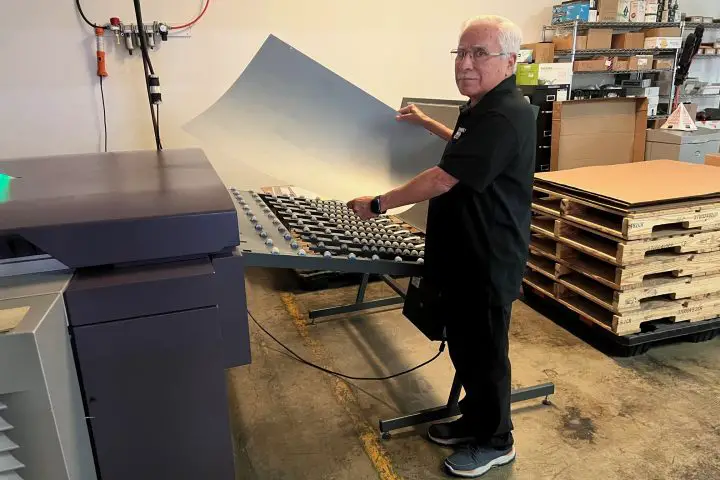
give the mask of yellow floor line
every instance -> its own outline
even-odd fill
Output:
[[[370,459],[381,480],[399,480],[403,478],[395,472],[387,452],[379,441],[378,434],[369,423],[362,419],[356,412],[359,408],[357,399],[347,383],[338,377],[330,376],[330,380],[336,400],[343,408],[350,418],[366,453]],[[322,346],[310,336],[307,321],[297,305],[294,294],[282,293],[281,298],[299,333],[306,345],[310,350],[314,358],[315,362],[328,369],[330,365],[323,365],[327,357]]]

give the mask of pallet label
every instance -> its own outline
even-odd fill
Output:
[[[691,307],[683,309],[678,311],[677,315],[683,315],[702,312],[703,308],[703,306],[694,306],[696,307]]]
[[[693,217],[693,220],[702,220],[713,219],[717,218],[720,214],[719,212],[707,212],[709,213],[698,214]]]

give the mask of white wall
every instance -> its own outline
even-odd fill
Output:
[[[696,16],[702,15],[704,16],[720,18],[720,1],[716,0],[679,0],[679,10],[689,15]]]
[[[549,21],[553,0],[448,0],[441,2],[405,0],[367,0],[363,2],[345,2],[334,0],[306,0],[298,3],[285,0],[213,0],[206,16],[192,31],[192,37],[172,39],[151,56],[162,83],[164,102],[161,108],[163,141],[166,148],[189,146],[195,142],[178,127],[212,104],[235,80],[269,33],[275,34],[391,106],[399,106],[402,96],[457,97],[448,50],[455,46],[459,26],[466,17],[482,13],[507,15],[523,28],[528,42],[539,39],[541,25]],[[0,158],[93,151],[100,150],[102,128],[98,80],[95,75],[93,31],[78,18],[73,1],[26,0],[9,3],[0,19]],[[139,55],[130,57],[108,37],[108,77],[105,82],[110,150],[154,148]],[[201,0],[144,0],[144,21],[162,20],[172,24],[187,21],[199,11]],[[111,15],[134,23],[132,0],[82,0],[86,13],[94,22],[105,23]],[[682,0],[681,9],[690,13],[720,16],[720,0]]]
[[[162,84],[164,102],[161,108],[162,137],[166,149],[191,145],[195,142],[178,127],[212,104],[236,79],[270,32],[276,35],[393,107],[399,106],[402,96],[457,97],[449,50],[455,46],[461,22],[469,16],[485,13],[505,14],[521,25],[530,41],[539,39],[541,23],[549,21],[553,0],[490,0],[485,2],[453,0],[438,2],[403,0],[367,0],[361,3],[326,0],[286,1],[213,0],[205,17],[192,31],[192,37],[172,39],[151,55]],[[77,15],[73,1],[26,0],[9,3],[0,19],[0,158],[97,151],[101,148],[102,122],[98,81],[95,71],[93,31]],[[137,53],[131,57],[108,37],[108,69],[110,76],[105,80],[110,150],[154,149],[140,58]],[[143,21],[159,20],[177,24],[190,19],[199,11],[201,0],[144,0]],[[95,23],[105,23],[111,15],[135,23],[131,0],[82,0],[86,15]]]

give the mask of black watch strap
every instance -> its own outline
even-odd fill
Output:
[[[371,211],[376,214],[383,214],[386,212],[381,210],[380,197],[381,196],[376,196],[371,202]]]

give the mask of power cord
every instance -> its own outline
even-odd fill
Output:
[[[157,104],[153,100],[153,95],[151,87],[151,82],[158,85],[152,85],[159,87],[159,80],[156,75],[148,53],[147,40],[144,34],[137,35],[139,36],[145,75],[146,86],[152,122],[157,151],[162,151],[162,144],[160,138],[159,125],[157,119],[156,110],[153,106]],[[134,6],[136,17],[137,25],[141,26],[143,25],[141,8],[139,0],[134,0]]]
[[[100,88],[102,103],[103,114],[104,134],[104,151],[108,153],[108,143],[107,122],[107,118],[105,98],[104,93],[103,80],[104,76],[99,76],[100,82]]]
[[[347,375],[330,370],[312,363],[302,358],[292,350],[281,342],[256,320],[252,314],[248,309],[248,314],[255,324],[267,335],[279,345],[288,352],[298,361],[306,365],[334,376],[350,380],[373,381],[383,381],[398,377],[412,372],[421,368],[429,364],[434,361],[444,352],[446,343],[443,339],[437,354],[430,359],[410,369],[390,375],[381,377],[360,377]]]
[[[93,28],[102,28],[104,29],[105,27],[92,23],[86,16],[83,11],[81,5],[80,0],[76,0],[76,6],[82,18],[86,24]]]

